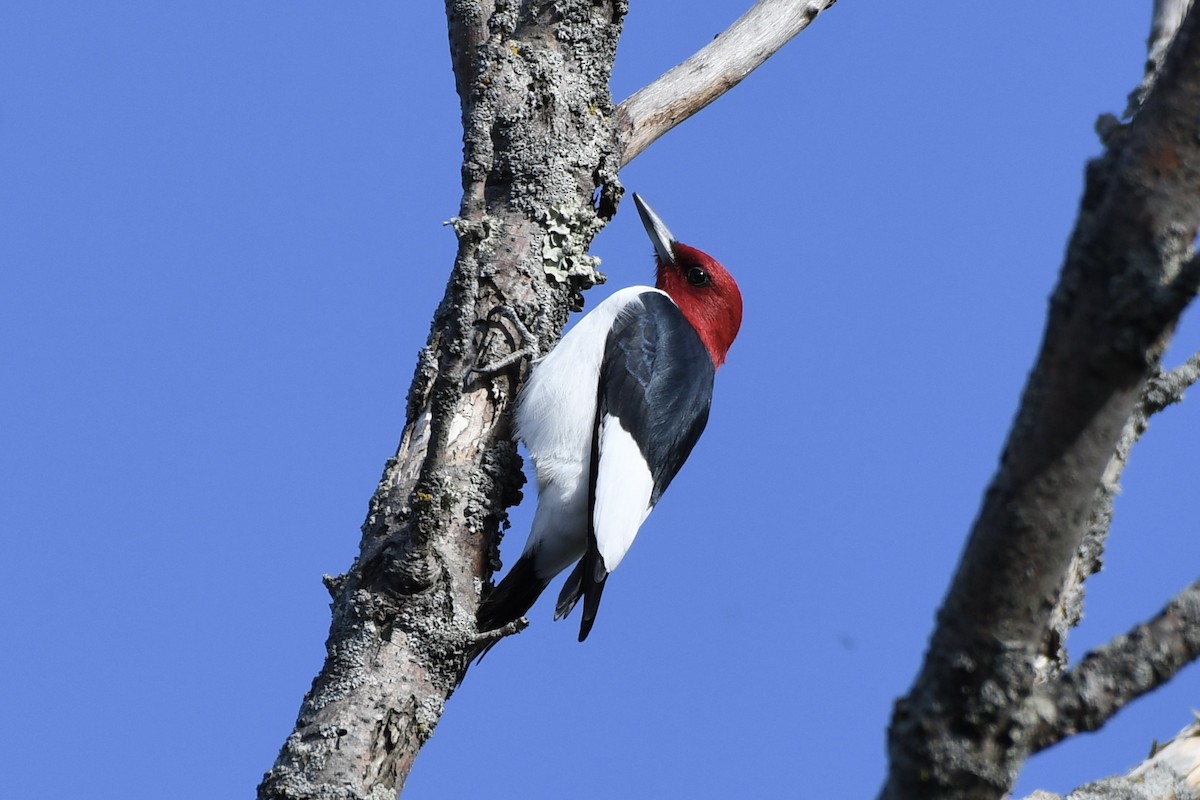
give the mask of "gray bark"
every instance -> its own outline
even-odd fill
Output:
[[[325,664],[303,702],[297,725],[259,789],[259,798],[393,798],[478,648],[474,616],[483,583],[490,574],[504,509],[520,499],[521,472],[505,413],[516,387],[517,373],[481,380],[469,368],[502,353],[506,336],[487,336],[479,324],[497,304],[515,308],[545,348],[556,339],[581,291],[602,280],[586,250],[615,208],[621,189],[616,177],[617,147],[608,82],[626,4],[585,0],[541,4],[453,2],[447,2],[453,60],[464,119],[463,202],[454,226],[459,238],[458,254],[409,393],[405,426],[396,456],[388,461],[365,522],[359,556],[347,574],[330,580],[333,614]]]
[[[1050,626],[1074,556],[1079,552],[1105,471],[1169,340],[1180,312],[1193,297],[1200,269],[1191,252],[1200,218],[1200,144],[1194,124],[1200,113],[1200,16],[1190,13],[1177,34],[1151,93],[1131,124],[1108,129],[1106,155],[1089,165],[1080,213],[1051,306],[1043,342],[997,472],[988,489],[957,574],[940,613],[925,662],[910,693],[897,704],[889,734],[890,771],[882,798],[999,798],[1008,791],[1022,762],[1039,743],[1028,707],[1037,680],[1052,680],[1056,670],[1035,668],[1047,655]],[[1106,696],[1104,708],[1090,709],[1107,719],[1128,697]],[[1183,664],[1196,655],[1185,643]]]
[[[734,85],[833,2],[762,0],[706,49],[616,107],[608,83],[626,0],[446,0],[450,48],[464,127],[463,200],[454,227],[460,243],[450,279],[415,370],[401,441],[372,499],[357,559],[346,575],[328,579],[333,613],[325,663],[301,707],[295,729],[259,788],[259,798],[383,798],[395,795],[473,658],[490,640],[475,631],[474,612],[493,570],[506,507],[519,501],[522,478],[506,415],[522,376],[519,369],[484,378],[471,368],[500,359],[525,345],[509,321],[488,315],[500,305],[514,309],[543,352],[554,343],[584,290],[604,279],[586,250],[621,202],[618,170],[666,131]],[[1182,121],[1200,119],[1200,44],[1190,19],[1167,56],[1163,75],[1131,126],[1110,125],[1107,154],[1091,166],[1080,218],[1053,302],[1045,340],[998,474],[991,485],[922,671],[910,695],[898,705],[891,730],[892,769],[884,797],[1000,797],[1028,753],[1084,725],[1094,725],[1195,655],[1193,598],[1188,595],[1124,641],[1067,672],[1064,640],[1080,611],[1082,582],[1097,567],[1117,479],[1151,409],[1159,357],[1200,273],[1189,253],[1200,217],[1200,141]],[[1135,642],[1169,653],[1151,679],[1093,697],[1088,669],[1126,669],[1150,652]],[[1137,780],[1174,790],[1179,784],[1148,773]],[[1146,796],[1118,788],[1104,797]]]
[[[1168,372],[1158,369],[1148,381],[1140,399],[1126,423],[1101,477],[1094,496],[1088,524],[1081,542],[1068,567],[1064,585],[1049,620],[1041,651],[1034,665],[1036,683],[1043,684],[1059,676],[1069,662],[1066,643],[1069,631],[1082,620],[1085,580],[1101,570],[1105,544],[1113,517],[1113,505],[1120,488],[1120,480],[1135,445],[1148,428],[1153,415],[1182,400],[1185,391],[1200,378],[1200,354],[1195,354],[1182,366]]]
[[[449,283],[418,361],[407,404],[407,419],[395,457],[389,460],[370,504],[357,559],[346,575],[325,579],[333,599],[326,661],[302,704],[296,726],[258,790],[258,798],[393,798],[471,661],[495,636],[476,633],[475,614],[483,587],[497,565],[497,548],[507,507],[520,501],[523,478],[506,414],[522,377],[519,368],[484,378],[472,367],[497,361],[526,344],[505,318],[488,314],[500,306],[514,310],[544,353],[559,337],[570,310],[581,308],[583,291],[604,279],[587,251],[593,238],[614,214],[623,191],[616,174],[630,145],[609,92],[609,78],[627,4],[624,0],[446,0],[450,48],[464,127],[463,198],[454,226],[460,243]],[[757,56],[756,66],[790,37],[781,37]],[[642,149],[668,128],[660,127],[638,139]],[[814,4],[804,24],[832,1]]]
[[[1200,654],[1200,582],[1195,582],[1179,593],[1156,617],[1088,654],[1080,663],[1053,681],[1036,688],[1025,705],[1028,715],[1021,723],[1031,751],[1037,752],[1079,732],[1096,730],[1118,710],[1132,700],[1163,684]]]
[[[1186,800],[1200,796],[1200,723],[1193,722],[1164,745],[1156,745],[1148,758],[1124,775],[1111,777],[1082,786],[1064,797],[1046,792],[1034,792],[1025,800]]]
[[[1151,89],[1171,43],[1182,22],[1192,5],[1192,0],[1154,0],[1150,30],[1147,42],[1147,58],[1142,82],[1129,97],[1129,107],[1126,112],[1127,116],[1132,116],[1141,106]]]

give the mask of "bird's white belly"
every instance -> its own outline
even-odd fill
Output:
[[[550,578],[585,555],[588,531],[588,497],[592,439],[595,433],[600,368],[608,331],[619,314],[642,293],[660,291],[643,285],[621,290],[608,298],[570,330],[555,349],[536,365],[519,398],[515,413],[516,433],[532,456],[537,476],[539,503],[524,552],[532,557],[539,577]]]

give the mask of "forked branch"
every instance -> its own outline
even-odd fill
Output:
[[[1038,687],[1028,700],[1027,707],[1036,720],[1029,728],[1031,750],[1037,752],[1079,732],[1097,730],[1121,708],[1133,700],[1162,685],[1200,655],[1200,580],[1180,591],[1155,618],[1140,625],[1106,645],[1091,652],[1076,666],[1051,683]]]
[[[887,800],[1001,797],[1035,742],[1022,710],[1032,694],[1047,627],[1073,557],[1083,539],[1096,493],[1124,430],[1153,378],[1180,313],[1196,291],[1197,270],[1191,253],[1200,218],[1200,144],[1192,123],[1200,114],[1200,16],[1190,12],[1173,40],[1154,88],[1130,124],[1107,132],[1108,153],[1090,164],[1080,212],[1055,293],[1038,359],[1027,385],[998,470],[989,487],[956,576],[942,608],[922,671],[908,696],[898,702],[890,733],[891,773],[882,795]]]
[[[1102,555],[1113,517],[1114,500],[1119,492],[1120,480],[1133,448],[1147,429],[1153,415],[1182,400],[1185,391],[1200,379],[1200,353],[1196,353],[1177,368],[1167,371],[1156,369],[1144,388],[1140,399],[1126,423],[1095,491],[1087,529],[1067,571],[1067,577],[1049,621],[1041,652],[1035,664],[1037,675],[1035,683],[1043,684],[1053,679],[1067,667],[1068,659],[1065,644],[1068,632],[1082,619],[1083,607],[1084,581],[1100,569]]]

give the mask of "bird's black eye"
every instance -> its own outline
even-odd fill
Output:
[[[711,283],[711,279],[709,273],[701,267],[691,267],[688,271],[686,277],[689,283],[696,287],[703,287],[707,286]]]

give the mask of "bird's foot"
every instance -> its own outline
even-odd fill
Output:
[[[520,342],[520,346],[508,355],[488,364],[477,364],[468,369],[466,377],[469,380],[473,374],[482,377],[492,377],[508,369],[527,357],[532,363],[537,361],[539,357],[538,339],[529,330],[512,307],[505,305],[495,306],[488,314],[487,319],[481,324],[492,325],[495,317],[502,316],[510,322],[516,335],[511,338]]]
[[[503,639],[521,632],[528,627],[529,621],[524,615],[494,630],[477,632],[474,637],[474,644],[479,650],[479,654],[475,660],[477,665],[491,649]]]

